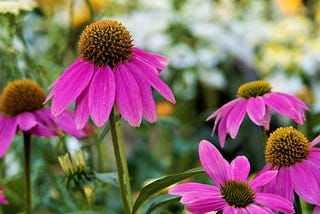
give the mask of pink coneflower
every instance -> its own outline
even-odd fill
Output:
[[[213,135],[218,125],[218,137],[222,148],[224,146],[227,133],[234,139],[236,136],[246,113],[247,113],[250,119],[258,126],[264,126],[267,131],[269,129],[270,117],[271,117],[270,112],[272,110],[282,115],[289,117],[299,124],[303,124],[305,119],[304,110],[310,110],[308,106],[304,104],[301,100],[291,95],[284,93],[271,91],[271,85],[265,81],[253,81],[240,86],[238,90],[238,98],[237,98],[226,104],[217,110],[207,118],[207,121],[216,117],[212,133]]]
[[[53,83],[53,88],[46,101],[52,98],[52,113],[55,117],[59,115],[75,100],[75,115],[77,127],[82,128],[90,115],[97,126],[102,126],[108,119],[113,106],[115,105],[123,118],[132,126],[139,126],[143,117],[150,122],[155,122],[157,118],[156,113],[156,105],[152,93],[152,87],[160,93],[165,98],[175,104],[175,99],[171,90],[161,79],[157,74],[168,65],[168,60],[163,56],[153,53],[148,53],[136,47],[133,47],[131,36],[129,32],[120,22],[111,20],[101,20],[87,26],[81,35],[78,47],[81,56],[66,70],[62,76]]]
[[[4,195],[3,193],[2,195],[2,191],[5,189],[2,187],[0,187],[0,204],[9,204],[9,203],[6,199]]]
[[[314,146],[320,142],[320,136],[316,137],[310,144],[309,142],[302,133],[292,127],[282,127],[275,130],[269,137],[266,144],[265,155],[267,165],[263,168],[262,172],[272,169],[277,169],[278,171],[276,178],[265,187],[265,191],[278,194],[286,197],[289,201],[293,201],[295,191],[301,198],[302,198],[309,203],[313,204],[320,205],[320,149]]]
[[[63,112],[59,118],[54,118],[50,112],[50,108],[44,108],[43,103],[46,97],[46,94],[38,84],[31,80],[28,79],[24,80],[19,80],[8,83],[3,92],[1,97],[0,110],[0,158],[5,154],[12,142],[17,130],[21,130],[25,132],[29,132],[33,135],[48,137],[55,136],[61,136],[62,134],[61,130],[78,138],[84,137],[88,134],[93,132],[93,128],[88,124],[86,124],[84,129],[78,130],[75,125],[73,112],[67,110]]]
[[[287,213],[293,213],[293,207],[291,202],[281,196],[269,193],[264,193],[259,191],[260,187],[265,185],[275,178],[277,171],[273,170],[267,171],[254,178],[251,182],[247,180],[250,169],[250,165],[246,157],[240,156],[233,160],[230,164],[225,160],[217,149],[209,142],[204,140],[200,142],[199,151],[200,160],[205,170],[214,182],[216,186],[197,183],[186,183],[180,184],[170,189],[168,193],[182,196],[181,203],[185,204],[185,208],[190,212],[200,214],[215,211],[223,211],[223,213],[241,213],[245,214],[258,213],[275,213],[279,211]]]

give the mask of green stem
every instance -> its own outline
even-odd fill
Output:
[[[127,166],[127,162],[123,163],[123,161],[127,161],[122,157],[126,155],[121,153],[125,152],[122,143],[123,145],[123,138],[119,136],[119,132],[121,128],[116,118],[115,109],[113,109],[110,116],[110,126],[114,151],[116,163],[118,175],[118,179],[121,197],[125,211],[127,214],[131,213],[131,206],[132,208],[131,202],[129,202],[131,199],[131,193],[130,182],[128,182],[129,178],[128,174],[126,175],[125,171],[128,171]],[[127,177],[126,178],[126,185],[124,182],[124,178],[123,176]]]
[[[298,214],[302,214],[302,212],[303,214],[302,209],[299,196],[295,193],[297,192],[294,192],[294,198],[295,204],[294,202],[295,213]]]
[[[23,131],[24,147],[24,171],[25,189],[25,214],[31,214],[31,136],[30,132],[26,131],[24,133]]]
[[[263,126],[259,126],[260,128],[260,132],[263,144],[263,149],[265,147],[267,140],[267,132]]]
[[[85,0],[85,2],[89,10],[90,16],[90,22],[93,20],[94,16],[94,11],[92,6],[90,0]]]

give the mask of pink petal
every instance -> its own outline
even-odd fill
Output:
[[[220,146],[223,148],[224,147],[227,133],[227,119],[228,119],[227,115],[225,115],[220,122],[218,129],[218,137],[220,144]]]
[[[253,214],[273,214],[276,213],[271,210],[269,210],[264,207],[257,205],[253,203],[249,205],[245,208],[248,210],[248,213]]]
[[[294,209],[292,203],[286,199],[280,196],[275,194],[265,193],[256,193],[255,197],[255,201],[260,204],[264,206],[268,207],[276,211],[280,211],[286,213],[294,213]]]
[[[320,135],[318,136],[310,143],[310,147],[312,147],[316,145],[320,142]]]
[[[311,161],[312,162],[316,164],[314,165],[320,166],[320,148],[311,148],[309,153],[307,157],[307,161]]]
[[[90,85],[88,97],[89,97],[89,111],[92,118],[96,125],[99,127],[103,126],[108,119],[112,109],[114,102],[115,98],[116,88],[114,76],[112,70],[107,65],[103,67],[96,67],[94,76]]]
[[[154,53],[150,53],[143,51],[143,50],[136,47],[131,48],[133,49],[135,57],[137,57],[147,63],[155,67],[158,72],[160,72],[165,69],[166,65],[167,67],[169,63],[169,60],[165,57],[159,54]]]
[[[242,121],[244,117],[246,112],[247,100],[244,99],[236,105],[230,112],[228,115],[227,123],[226,128],[227,126],[227,131],[233,139],[235,138],[237,134]]]
[[[141,75],[140,72],[136,72],[136,67],[129,63],[124,64],[126,65],[128,69],[135,78],[140,88],[142,102],[143,110],[143,115],[148,122],[152,123],[156,122],[157,118],[156,109],[156,104],[154,100],[150,84],[149,84],[144,75]]]
[[[303,119],[300,114],[292,104],[286,97],[281,94],[277,93],[269,93],[263,96],[263,97],[265,104],[275,111],[280,114],[288,117],[292,119],[296,122],[300,124],[303,124]]]
[[[263,120],[265,123],[264,128],[266,129],[264,130],[269,130],[270,123],[271,117],[271,112],[270,107],[267,106],[266,109],[265,116],[264,114]]]
[[[75,121],[77,129],[81,129],[84,128],[88,120],[89,116],[89,95],[88,97],[89,91],[89,87],[87,87],[87,88],[83,90],[81,94],[77,97],[75,107]]]
[[[248,160],[245,156],[239,156],[233,160],[230,164],[230,168],[231,178],[235,180],[240,180],[247,181],[250,170],[250,164]]]
[[[223,117],[227,117],[227,115],[231,110],[233,107],[237,105],[237,103],[241,102],[243,100],[238,98],[236,99],[235,99],[222,106],[222,107],[217,110],[206,119],[206,121],[213,119],[214,117],[218,117],[215,120],[214,126],[212,131],[212,135],[213,135],[216,129],[218,123]]]
[[[25,112],[18,115],[17,116],[17,123],[18,125],[21,130],[26,131],[30,130],[30,129],[38,124],[37,120],[33,113],[29,112]]]
[[[293,196],[294,198],[293,191],[293,185],[292,180],[289,169],[288,167],[284,167],[280,168],[276,179],[277,181],[276,186],[276,190],[275,188],[277,194],[284,197],[290,201],[293,202]]]
[[[259,126],[263,126],[267,125],[265,119],[264,121],[264,117],[266,112],[266,107],[264,102],[263,101],[262,97],[258,97],[252,97],[248,99],[247,109],[246,110],[248,114],[248,115],[253,122]]]
[[[303,162],[300,162],[290,167],[290,172],[292,179],[294,189],[297,194],[302,198],[309,203],[314,204],[320,205],[320,193],[319,195],[320,190],[316,180],[311,172],[308,167],[303,164]]]
[[[295,106],[297,107],[295,108],[300,108],[310,111],[310,109],[306,104],[296,97],[289,94],[278,92],[273,92],[276,93],[280,94],[285,97]]]
[[[262,173],[259,173],[253,180],[249,182],[252,187],[255,188],[266,185],[267,184],[275,178],[278,172],[277,170],[270,170]]]
[[[186,205],[186,210],[192,213],[207,213],[209,212],[222,210],[226,205],[226,203],[224,199],[220,198],[213,198],[207,197],[209,198],[202,198],[202,199]]]
[[[247,212],[245,208],[235,208],[237,207],[227,205],[223,210],[223,214],[249,214],[249,212]]]
[[[148,79],[149,84],[161,95],[166,99],[172,103],[174,103],[176,102],[173,94],[171,90],[156,73],[154,68],[142,61],[136,58],[132,58],[132,62],[130,66],[133,68],[135,67],[135,71],[137,74],[138,72],[140,76],[144,76],[147,81]]]
[[[314,211],[313,209],[313,214],[320,214],[320,206],[315,206]]]
[[[60,129],[69,134],[77,138],[85,137],[86,135],[86,133],[81,129],[77,129],[76,126],[74,116],[74,112],[72,112],[68,110],[65,110],[61,115],[56,121],[56,122]]]
[[[15,134],[17,130],[17,121],[16,117],[14,117],[0,116],[0,158],[4,156],[11,144],[14,138]]]
[[[140,126],[142,118],[143,113],[143,109],[141,99],[141,93],[139,89],[139,86],[137,82],[134,77],[123,64],[119,63],[114,67],[114,72],[116,84],[116,94],[115,101],[118,109],[123,118],[127,121],[130,125],[135,127]]]
[[[202,164],[203,167],[207,173],[215,183],[218,187],[224,184],[230,177],[229,170],[229,166],[228,162],[224,159],[220,153],[216,148],[216,147],[209,142],[205,140],[202,140],[199,145],[199,152],[200,160]]]
[[[55,92],[53,97],[52,106],[51,108],[53,116],[57,116],[63,112],[67,107],[70,104],[75,100],[86,87],[89,83],[92,77],[94,70],[94,65],[89,62],[80,62],[76,61],[75,63],[80,63],[76,67],[72,66],[69,67],[56,83],[54,87]]]

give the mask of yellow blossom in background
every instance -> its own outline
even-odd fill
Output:
[[[315,96],[314,92],[309,88],[305,87],[304,88],[295,94],[295,96],[302,100],[304,102],[308,104],[309,105],[311,105],[315,103]]]
[[[302,3],[302,0],[276,0],[274,1],[276,5],[284,14],[289,15],[293,15],[297,13],[303,9],[304,7]]]
[[[174,110],[174,108],[173,104],[170,103],[165,101],[161,101],[163,102],[158,102],[156,107],[157,115],[160,117],[167,117],[172,115]]]

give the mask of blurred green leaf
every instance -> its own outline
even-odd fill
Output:
[[[108,133],[109,133],[110,129],[110,127],[109,122],[107,122],[104,127],[101,133],[98,138],[98,143],[100,144]]]
[[[119,188],[118,181],[118,176],[116,172],[106,173],[95,173],[97,172],[94,173],[97,179],[105,183],[110,184],[118,188]]]
[[[166,195],[161,195],[153,199],[151,203],[148,206],[146,210],[145,214],[149,214],[156,209],[161,207],[162,206],[170,204],[176,202],[180,200],[180,196],[177,196],[165,194]]]
[[[64,214],[104,214],[104,212],[89,211],[77,211],[75,212],[69,212]]]
[[[155,181],[143,187],[134,205],[132,213],[136,213],[136,212],[139,208],[150,196],[163,189],[170,186],[171,185],[190,177],[193,176],[204,173],[205,172],[203,168],[193,168],[182,173],[166,176]]]

